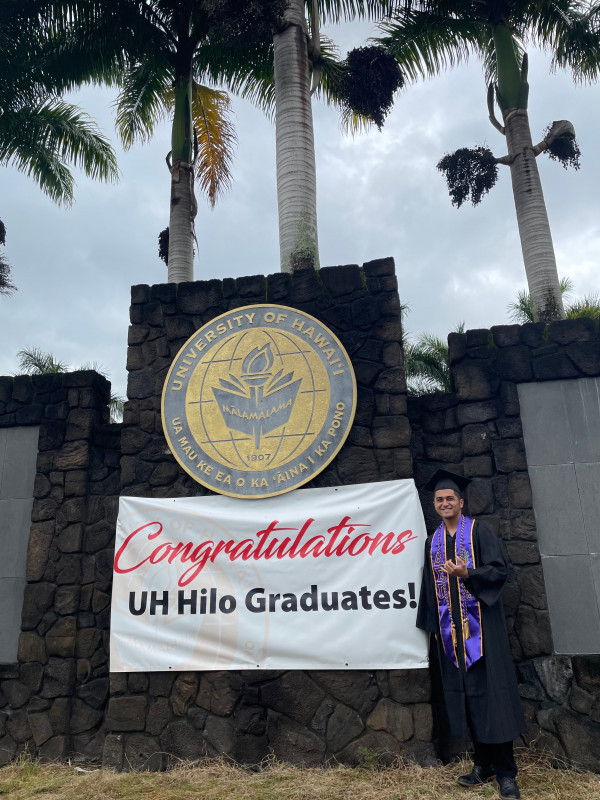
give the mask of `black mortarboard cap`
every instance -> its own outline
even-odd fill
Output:
[[[440,468],[432,477],[425,486],[426,490],[434,492],[443,489],[451,489],[463,493],[465,489],[470,482],[470,479],[452,472]]]

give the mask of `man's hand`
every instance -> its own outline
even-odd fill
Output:
[[[463,579],[468,577],[467,560],[459,557],[457,559],[458,564],[451,561],[452,560],[447,560],[442,568],[448,575],[452,575]]]

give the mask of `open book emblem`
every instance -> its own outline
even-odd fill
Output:
[[[212,388],[219,409],[227,428],[248,435],[254,439],[256,450],[260,448],[260,437],[288,423],[302,380],[294,380],[294,372],[284,373],[283,368],[274,374],[271,370],[274,362],[271,344],[267,343],[261,348],[255,347],[244,358],[240,379],[229,372],[228,379],[220,378],[220,388]]]

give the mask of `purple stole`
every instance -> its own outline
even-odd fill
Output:
[[[459,667],[456,630],[452,616],[452,604],[450,592],[449,576],[442,568],[447,559],[445,527],[443,521],[433,535],[430,557],[436,591],[441,638],[445,653],[455,666]],[[483,656],[483,645],[481,631],[481,609],[478,601],[466,588],[462,579],[457,578],[463,636],[464,660],[467,669]],[[475,520],[461,515],[456,533],[456,556],[465,559],[467,568],[475,568],[473,537]]]

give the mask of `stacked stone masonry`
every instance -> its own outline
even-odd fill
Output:
[[[392,258],[363,264],[299,272],[179,285],[133,287],[127,367],[130,371],[122,438],[121,494],[160,497],[204,495],[208,491],[183,472],[166,449],[160,416],[161,394],[165,376],[180,348],[196,330],[227,310],[264,302],[291,306],[318,318],[337,335],[351,358],[356,375],[358,398],[355,420],[347,440],[336,459],[307,486],[330,486],[412,477],[402,346],[401,311]],[[256,763],[271,752],[281,759],[301,764],[318,764],[332,757],[354,765],[372,751],[393,758],[401,752],[428,764],[434,761],[429,683],[425,672],[408,682],[404,692],[399,688],[400,674],[349,672],[238,672],[202,674],[113,676],[108,713],[104,763],[115,767],[144,766],[153,753],[151,765],[163,767],[171,756],[188,759],[224,752],[243,762]]]
[[[434,737],[442,755],[451,755],[457,747],[446,735],[436,693],[426,671],[334,671],[163,673],[108,674],[108,645],[114,537],[119,495],[166,497],[203,495],[207,491],[181,470],[166,447],[160,416],[161,387],[172,360],[189,336],[220,313],[245,305],[270,302],[296,307],[320,319],[339,337],[352,358],[358,385],[358,408],[353,428],[338,457],[308,486],[327,486],[413,477],[421,489],[436,467],[447,466],[472,477],[468,496],[469,512],[484,518],[505,540],[516,569],[505,596],[511,640],[530,729],[529,739],[557,755],[600,771],[600,657],[554,657],[520,423],[517,382],[600,375],[600,340],[596,323],[585,321],[495,328],[449,336],[455,394],[407,399],[403,365],[401,315],[393,260],[385,259],[358,266],[185,284],[133,287],[127,365],[129,371],[128,400],[122,425],[108,425],[109,383],[94,373],[0,379],[0,426],[41,425],[18,664],[0,667],[0,764],[24,752],[50,759],[67,757],[98,761],[117,769],[164,769],[176,759],[224,753],[242,762],[256,763],[270,753],[296,764],[319,764],[333,758],[353,765],[377,756],[387,761],[400,755],[429,765],[435,761]],[[431,497],[423,493],[424,511],[432,527]]]
[[[39,425],[39,440],[31,526],[17,664],[0,666],[0,765],[24,752],[47,759],[61,759],[75,752],[97,759],[103,742],[102,720],[109,687],[108,641],[114,536],[119,488],[120,426],[109,425],[110,383],[93,371],[60,375],[0,378],[0,426]]]
[[[270,673],[114,674],[109,681],[107,660],[111,573],[118,494],[161,497],[202,495],[206,490],[181,471],[166,447],[159,414],[162,383],[173,358],[190,334],[222,312],[253,303],[274,302],[294,306],[317,317],[335,332],[351,356],[357,378],[358,404],[354,426],[337,459],[309,485],[324,486],[412,477],[401,340],[401,313],[392,259],[357,265],[282,275],[132,289],[128,398],[123,425],[106,426],[106,398],[96,426],[55,440],[58,454],[37,463],[36,504],[49,498],[60,470],[65,470],[62,486],[80,477],[78,515],[71,508],[65,521],[52,503],[45,505],[42,543],[34,523],[28,561],[38,569],[28,574],[19,664],[5,670],[1,699],[0,757],[5,761],[24,750],[50,758],[72,754],[83,759],[102,759],[114,768],[163,768],[174,759],[224,753],[254,764],[272,752],[289,762],[318,764],[334,755],[351,764],[378,754],[389,759],[403,753],[424,763],[434,763],[429,684],[427,673],[303,672]],[[67,587],[50,582],[68,559],[71,566]],[[26,674],[44,674],[42,683],[27,685]],[[57,412],[43,406],[32,424]],[[0,424],[27,423],[13,417],[0,418]],[[11,381],[7,400],[14,395]]]
[[[181,470],[172,456],[166,453],[160,415],[161,394],[165,377],[178,351],[194,332],[220,314],[237,307],[268,302],[291,306],[319,318],[338,336],[352,360],[358,387],[358,404],[355,420],[347,442],[336,459],[308,486],[331,486],[413,476],[409,449],[410,433],[406,411],[406,386],[403,367],[400,306],[393,260],[384,259],[366,264],[361,269],[357,265],[301,271],[288,275],[252,276],[231,280],[133,287],[127,365],[129,371],[128,396],[122,433],[121,494],[160,497],[201,495],[207,491]]]

